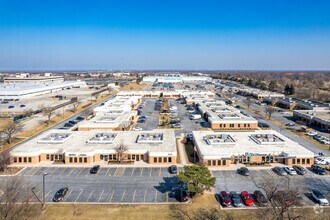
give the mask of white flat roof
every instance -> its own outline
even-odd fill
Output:
[[[66,155],[89,156],[96,154],[107,154],[116,153],[116,149],[121,142],[128,147],[128,153],[143,154],[148,153],[149,156],[177,156],[175,135],[173,130],[158,130],[158,129],[150,131],[102,131],[98,130],[94,131],[78,131],[58,130],[54,129],[48,131],[44,134],[29,141],[12,150],[11,152],[13,156],[36,156],[42,154],[52,154],[61,151]],[[51,142],[47,143],[38,143],[41,139],[48,137],[53,134],[59,134],[69,134],[70,138],[67,138],[64,142],[58,143]],[[162,133],[162,140],[160,141],[156,138],[149,138],[153,135],[158,135]],[[137,141],[141,139],[141,135],[148,136],[147,141]],[[100,136],[104,136],[101,139]]]
[[[211,99],[206,99],[201,101],[197,101],[196,104],[198,104],[198,108],[200,112],[205,113],[209,116],[209,121],[213,123],[257,123],[257,120],[250,116],[246,116],[240,113],[240,111],[233,107],[228,105],[223,101]]]
[[[233,156],[240,156],[249,154],[258,155],[282,155],[286,157],[309,158],[314,158],[314,153],[308,150],[299,144],[291,140],[277,132],[272,130],[256,130],[258,131],[240,132],[225,132],[203,131],[193,131],[193,138],[200,154],[205,159],[213,159],[230,158]]]

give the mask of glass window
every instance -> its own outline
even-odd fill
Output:
[[[208,160],[208,165],[211,166],[211,160]]]
[[[19,163],[23,162],[22,161],[22,158],[20,156],[19,158]]]
[[[167,163],[167,157],[164,157],[164,163]]]
[[[292,159],[292,164],[295,164],[296,163],[296,159]]]
[[[73,158],[71,156],[69,159],[69,163],[72,163],[73,162]]]
[[[31,163],[32,162],[32,158],[30,157],[28,157],[28,162]]]
[[[216,164],[216,160],[212,160],[212,165],[215,166]]]
[[[244,128],[246,128],[246,124],[244,124]]]
[[[141,160],[144,160],[144,155],[143,154],[140,156]]]
[[[74,162],[77,163],[77,157],[74,157]]]
[[[238,128],[240,128],[240,124],[238,124]]]
[[[300,159],[297,159],[297,164],[300,164]]]
[[[162,164],[162,157],[160,157],[158,159],[160,164],[161,162]]]
[[[112,158],[112,154],[109,155],[109,160],[112,160],[113,156]]]
[[[17,160],[17,157],[14,157],[14,161],[16,164]]]
[[[222,165],[226,165],[226,160],[222,160]]]
[[[27,161],[27,158],[25,156],[24,158],[24,163],[28,162]]]
[[[46,160],[49,160],[50,159],[50,155],[48,154],[46,154]]]
[[[302,159],[302,164],[305,164],[305,159]]]
[[[226,128],[226,124],[222,125],[225,127],[223,128]]]
[[[132,155],[132,160],[135,160],[135,155]]]
[[[220,124],[220,128],[222,128],[222,124]]]
[[[168,163],[169,161],[171,164],[172,160],[172,157],[169,157],[168,159]]]
[[[154,157],[154,163],[157,163],[157,157]]]
[[[305,163],[310,164],[310,159],[307,159],[307,162]]]
[[[250,126],[250,124],[246,124],[248,125],[249,128]]]
[[[87,163],[87,157],[84,157],[84,163]]]
[[[116,160],[117,159],[117,155],[115,154],[113,154],[113,160]]]
[[[221,160],[217,160],[217,165],[221,166],[219,165],[221,165]]]

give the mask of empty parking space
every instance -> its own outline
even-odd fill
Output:
[[[125,176],[132,176],[132,174],[134,170],[134,168],[125,168],[125,169],[122,175]]]
[[[110,200],[112,196],[114,190],[105,189],[104,191],[103,189],[103,193],[100,195],[98,202],[104,203],[108,203]]]
[[[111,202],[117,203],[122,202],[122,200],[125,195],[125,188],[116,188],[114,191],[113,195],[111,199]]]
[[[95,203],[99,201],[99,199],[103,193],[105,191],[103,190],[93,190],[91,194],[89,196],[87,200],[87,202],[95,202]]]
[[[121,202],[126,203],[132,203],[133,199],[134,201],[135,194],[135,190],[136,192],[135,188],[127,188],[125,191],[125,192],[122,198]]]
[[[116,172],[116,168],[109,168],[106,174],[108,176],[114,176],[115,172]]]
[[[67,168],[60,167],[58,168],[52,173],[51,174],[51,175],[55,175],[56,176],[62,174],[62,172]]]
[[[69,189],[69,190],[68,194],[64,200],[64,202],[76,202],[76,201],[81,194],[82,194],[83,190],[81,189]]]
[[[156,202],[156,194],[157,190],[153,189],[149,189],[151,190],[146,190],[145,201],[145,202],[152,203]]]
[[[84,169],[82,168],[74,168],[74,169],[70,174],[70,176],[78,176],[78,174]]]
[[[87,201],[91,195],[92,195],[93,191],[92,189],[85,189],[84,188],[83,193],[80,194],[76,200],[76,202],[87,202]]]
[[[151,168],[143,168],[142,172],[142,176],[150,176],[151,174]]]
[[[135,194],[133,199],[133,203],[140,203],[144,202],[145,197],[146,193],[146,190],[144,189],[139,189],[139,188],[135,190]]]
[[[99,173],[98,171],[97,175],[104,176],[106,175],[109,170],[109,168],[100,168]]]
[[[151,172],[151,176],[160,176],[160,168],[157,168],[153,167]]]
[[[78,176],[82,176],[90,174],[89,173],[90,168],[83,168],[78,174]]]
[[[137,168],[139,167],[135,168],[134,169],[134,170],[132,174],[132,176],[141,176],[143,168]]]

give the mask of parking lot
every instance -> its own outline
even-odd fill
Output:
[[[136,127],[139,127],[143,129],[144,130],[150,130],[157,129],[158,127],[158,123],[159,117],[156,115],[160,113],[156,110],[154,108],[156,101],[156,99],[145,99],[146,101],[145,107],[142,109],[141,114],[141,115],[146,116],[146,121],[143,123],[138,123]]]
[[[105,203],[176,203],[177,201],[173,190],[177,187],[177,180],[173,175],[169,173],[167,167],[116,167],[106,168],[102,167],[97,174],[89,174],[89,168],[61,167],[27,167],[19,175],[26,179],[32,187],[36,187],[35,191],[38,197],[42,199],[42,175],[46,172],[45,181],[45,200],[50,203],[57,190],[63,187],[67,187],[70,189],[62,202]],[[37,202],[37,198],[33,198],[33,202]],[[184,168],[178,168],[179,172]]]
[[[330,196],[330,177],[329,173],[323,176],[318,175],[309,170],[307,172],[304,176],[299,175],[291,176],[290,175],[284,176],[280,176],[275,173],[270,169],[250,170],[250,176],[243,176],[239,174],[234,170],[220,170],[212,171],[212,175],[216,177],[216,188],[215,193],[217,194],[221,191],[226,191],[228,194],[231,190],[239,193],[243,191],[248,191],[251,195],[255,191],[260,189],[255,185],[264,182],[264,178],[273,181],[278,181],[284,183],[288,183],[292,186],[300,190],[302,199],[301,203],[305,205],[316,205],[314,201],[311,199],[310,192],[311,189],[315,189],[319,190],[326,195],[329,200]]]
[[[135,177],[143,177],[150,176],[148,177],[157,176],[170,177],[171,175],[168,171],[168,167],[117,167],[107,168],[101,167],[97,174],[89,174],[90,167],[76,167],[78,168],[72,167],[27,167],[18,175],[23,176],[39,176],[45,173],[50,176],[62,176],[69,177],[82,176],[80,177],[89,176],[108,176],[123,177],[121,176],[128,177],[132,176]],[[178,167],[178,171],[180,171],[184,168]]]

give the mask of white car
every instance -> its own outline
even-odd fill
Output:
[[[309,132],[305,135],[310,136],[314,136],[318,134],[317,132],[313,131],[314,132]]]
[[[284,167],[284,169],[288,174],[293,175],[297,175],[297,172],[291,167]]]
[[[288,112],[284,111],[282,112],[280,113],[282,114],[291,114]]]
[[[322,206],[327,206],[329,205],[329,201],[326,198],[320,191],[316,190],[312,190],[312,192],[311,193],[313,198]]]
[[[321,158],[316,158],[315,161],[316,164],[321,165],[326,165],[329,163],[327,161]]]
[[[140,131],[144,130],[140,127],[136,127],[132,129],[135,131]]]

